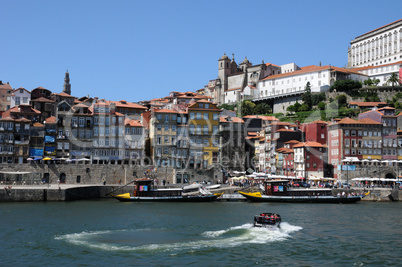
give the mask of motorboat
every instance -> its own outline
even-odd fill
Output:
[[[281,220],[281,216],[279,214],[273,213],[262,213],[258,215],[255,215],[254,218],[254,227],[263,227],[267,228],[280,227]]]

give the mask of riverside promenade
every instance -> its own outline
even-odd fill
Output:
[[[0,202],[29,202],[52,201],[69,201],[80,200],[101,199],[110,198],[109,193],[118,194],[130,192],[134,191],[134,185],[129,185],[123,186],[119,184],[41,184],[39,185],[1,185],[0,190]],[[398,201],[402,200],[402,190],[387,188],[375,188],[371,190],[360,188],[352,188],[350,189],[334,189],[335,193],[344,191],[345,193],[354,192],[361,194],[371,192],[361,201]],[[233,194],[240,190],[246,190],[255,191],[259,188],[243,188],[235,186],[231,186],[223,185],[220,189],[210,190],[214,193],[218,193]],[[170,185],[170,187],[180,187],[180,185]],[[234,199],[226,199],[230,201]]]

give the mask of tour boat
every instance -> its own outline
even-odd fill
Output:
[[[254,227],[263,227],[267,228],[280,227],[281,220],[281,216],[279,214],[271,213],[262,213],[259,215],[255,215],[254,218]]]
[[[287,202],[322,203],[355,203],[360,200],[366,195],[348,196],[340,196],[334,195],[332,189],[316,189],[312,188],[300,189],[288,189],[288,180],[271,180],[269,181],[265,181],[264,193],[258,192],[248,192],[248,193],[239,191],[239,193],[245,197],[252,202]]]
[[[134,180],[135,187],[134,188],[133,194],[129,193],[121,194],[117,195],[109,194],[114,198],[122,202],[139,202],[143,201],[156,202],[207,202],[216,200],[217,196],[208,192],[204,190],[196,194],[183,194],[183,188],[154,188],[152,184],[153,184],[153,180],[145,178]]]

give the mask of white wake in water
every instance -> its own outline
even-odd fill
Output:
[[[129,242],[130,233],[141,231],[147,231],[151,236],[153,231],[149,229],[135,230],[103,231],[86,232],[57,236],[56,240],[63,240],[69,243],[80,246],[85,246],[90,248],[111,251],[142,251],[146,252],[159,251],[165,252],[170,251],[181,251],[185,250],[189,251],[212,248],[227,248],[240,246],[248,244],[264,244],[284,241],[289,238],[291,233],[301,230],[301,227],[292,225],[285,222],[278,228],[271,229],[261,228],[256,228],[251,224],[246,224],[239,226],[232,227],[226,230],[210,231],[203,232],[200,237],[189,240],[185,240],[161,243],[154,242],[150,244],[137,244],[131,240]]]

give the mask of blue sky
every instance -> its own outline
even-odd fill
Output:
[[[87,95],[113,100],[142,101],[166,96],[170,91],[195,91],[217,77],[218,60],[225,52],[230,58],[234,52],[236,62],[240,63],[246,56],[254,65],[263,61],[279,65],[295,62],[299,66],[326,64],[342,67],[347,64],[347,48],[352,39],[369,31],[402,18],[402,2],[385,0],[343,1],[243,1],[189,1],[126,1],[120,0],[108,1],[96,0],[44,1],[0,0],[0,6],[2,11],[0,27],[1,36],[0,47],[1,63],[0,70],[0,80],[10,83],[13,88],[23,87],[29,90],[41,86],[57,93],[62,91],[65,71],[69,70],[73,95],[79,97]]]

